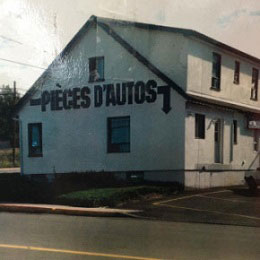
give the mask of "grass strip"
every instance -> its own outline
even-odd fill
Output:
[[[170,186],[155,186],[144,185],[140,186],[134,186],[118,188],[104,188],[85,190],[63,194],[56,198],[56,202],[59,204],[72,205],[70,206],[92,207],[107,206],[114,207],[119,203],[124,202],[128,200],[137,199],[145,195],[154,193],[158,194],[162,194],[169,193],[173,190]]]

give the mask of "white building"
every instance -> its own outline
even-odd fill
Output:
[[[101,18],[92,16],[16,106],[20,124],[21,169],[23,174],[43,174],[96,171],[143,174],[146,179],[173,181],[179,181],[190,187],[204,188],[209,187],[242,184],[245,171],[256,169],[259,165],[260,111],[260,99],[258,91],[260,60],[240,51],[192,30],[181,29]]]

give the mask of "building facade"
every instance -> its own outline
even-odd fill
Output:
[[[88,21],[26,94],[17,105],[17,115],[19,115],[20,129],[21,165],[22,174],[49,174],[75,172],[98,172],[103,171],[121,174],[141,174],[147,179],[165,181],[178,181],[189,187],[203,188],[241,184],[244,178],[245,171],[256,169],[259,165],[260,111],[260,104],[258,91],[260,60],[199,33],[189,30],[100,18],[92,16]]]

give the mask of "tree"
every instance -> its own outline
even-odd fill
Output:
[[[12,117],[14,106],[16,104],[20,97],[20,96],[17,92],[14,100],[14,90],[8,85],[3,85],[0,89],[0,138],[1,140],[12,141],[13,133],[13,125],[14,125]]]

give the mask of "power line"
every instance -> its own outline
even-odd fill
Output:
[[[29,89],[18,87],[15,89],[21,90],[25,90],[25,91]],[[0,91],[1,93],[1,89],[2,89],[0,86]]]
[[[19,88],[19,87],[16,89],[21,90],[25,90],[25,91],[29,89],[23,88]]]
[[[1,38],[5,40],[9,41],[22,45],[28,46],[35,49],[35,50],[39,51],[39,49],[32,45],[23,43],[23,42],[18,41],[11,38],[5,37],[7,36],[0,35]],[[44,48],[42,51],[42,52],[46,53],[51,54],[50,52],[45,50]]]
[[[25,63],[14,61],[2,58],[0,58],[0,60],[1,60],[12,63],[19,64],[19,65],[31,67],[41,69],[46,70],[46,68],[44,68],[37,66]]]
[[[2,35],[0,35],[0,37],[6,40],[17,43],[18,44],[19,44],[23,45],[24,44],[16,40],[6,37]]]

